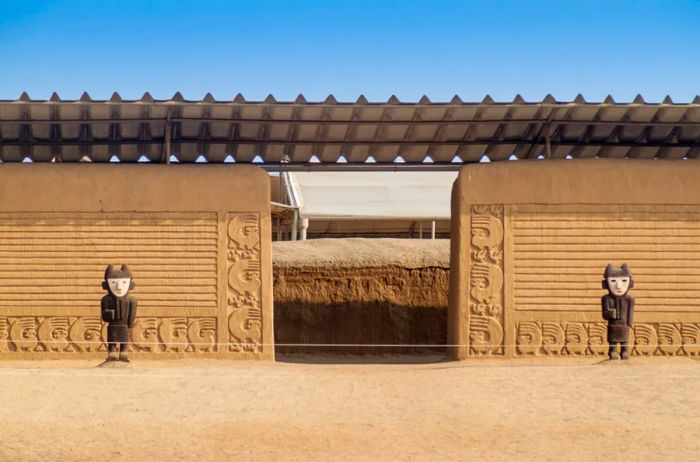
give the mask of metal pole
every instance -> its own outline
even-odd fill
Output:
[[[307,231],[309,224],[309,219],[304,217],[301,221],[300,237],[302,241],[307,239]]]
[[[294,209],[293,217],[291,229],[291,240],[296,242],[297,238],[298,218],[298,209]]]
[[[436,223],[434,219],[431,223],[431,239],[433,239],[434,240],[436,236]]]
[[[166,164],[170,164],[170,156],[172,152],[171,144],[172,136],[172,130],[170,116],[169,112],[166,119],[165,136],[165,142],[163,148],[164,151],[162,161]]]

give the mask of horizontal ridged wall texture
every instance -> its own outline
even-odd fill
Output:
[[[644,206],[558,206],[540,207],[514,206],[512,213],[514,309],[519,310],[566,310],[600,312],[602,270],[607,263],[629,263],[637,286],[633,291],[637,301],[637,311],[694,311],[700,304],[700,207]]]
[[[0,167],[0,358],[17,359],[76,357],[99,358],[106,357],[107,326],[100,318],[100,301],[106,292],[101,286],[107,264],[128,264],[136,283],[132,293],[139,305],[128,345],[135,358],[196,356],[237,359],[270,359],[274,358],[270,240],[270,178],[262,169],[246,166],[147,166],[78,164],[5,164]]]
[[[586,160],[474,165],[462,169],[453,189],[450,301],[448,331],[454,357],[495,356],[505,357],[583,355],[604,357],[607,353],[607,324],[601,313],[601,297],[608,292],[601,285],[606,265],[628,263],[636,285],[629,294],[636,299],[634,321],[628,335],[632,356],[700,356],[700,196],[696,187],[700,182],[700,167],[687,162],[601,159]]]
[[[140,310],[169,312],[176,308],[217,310],[217,214],[169,213],[148,214],[90,213],[52,213],[16,214],[0,213],[0,307],[32,307],[40,310],[46,307],[64,306],[93,308],[104,292],[100,285],[106,265],[127,263],[135,276],[136,286],[133,292],[138,298]]]

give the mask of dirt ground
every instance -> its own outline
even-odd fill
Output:
[[[367,359],[293,357],[277,363],[206,361],[136,362],[131,369],[97,369],[94,361],[0,362],[0,461],[98,460],[379,461],[554,460],[643,460],[700,461],[700,361],[689,359],[632,359],[629,363],[597,364],[590,360],[487,361],[443,362],[438,358],[391,357]]]

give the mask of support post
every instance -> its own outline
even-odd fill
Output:
[[[306,240],[307,238],[307,232],[309,224],[309,219],[307,218],[302,218],[301,221],[300,232],[300,236],[301,240]]]
[[[434,219],[431,223],[431,239],[433,239],[434,240],[436,236],[436,222]]]
[[[170,164],[171,147],[172,131],[172,127],[169,112],[167,115],[165,129],[165,142],[163,148],[164,149],[162,162],[166,164]]]
[[[299,213],[298,209],[294,209],[293,217],[291,229],[291,240],[296,242],[297,238],[298,222],[298,217]]]

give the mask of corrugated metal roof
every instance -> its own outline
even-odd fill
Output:
[[[185,100],[179,92],[168,100],[156,100],[147,93],[139,100],[124,100],[116,93],[108,100],[94,100],[86,93],[78,100],[62,100],[56,93],[48,100],[33,100],[25,93],[16,101],[0,100],[0,160],[7,162],[28,158],[36,162],[90,160],[105,163],[115,156],[122,162],[135,162],[142,156],[153,162],[167,162],[170,158],[182,162],[221,162],[228,161],[278,163],[283,162],[333,164],[337,162],[358,163],[424,163],[427,155],[433,163],[477,162],[485,155],[491,160],[535,158],[539,156],[556,158],[575,157],[694,158],[700,156],[700,96],[689,103],[674,103],[668,96],[662,103],[648,103],[640,96],[627,103],[617,103],[610,96],[601,102],[586,102],[581,95],[572,101],[557,101],[549,95],[539,102],[528,102],[519,96],[509,102],[495,102],[488,96],[479,102],[464,102],[457,96],[448,102],[432,102],[425,96],[417,102],[401,102],[395,96],[384,102],[369,102],[363,96],[354,102],[338,102],[332,95],[320,102],[308,102],[302,94],[295,101],[278,101],[271,95],[263,101],[248,101],[240,94],[231,101],[215,100],[209,93],[200,101]]]

